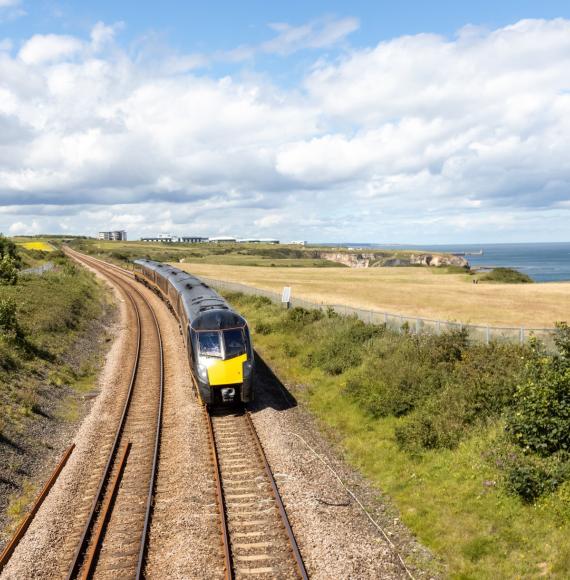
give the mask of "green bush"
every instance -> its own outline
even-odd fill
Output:
[[[410,451],[416,452],[431,448],[453,448],[459,443],[472,426],[486,424],[499,418],[503,412],[511,403],[524,362],[524,357],[527,350],[522,347],[492,343],[490,346],[476,345],[462,351],[461,355],[447,372],[442,389],[428,397],[425,402],[406,418],[396,429],[396,439],[401,447]],[[448,352],[453,353],[453,346]],[[439,356],[444,356],[445,350]]]
[[[570,478],[570,456],[564,452],[560,452],[547,458],[543,458],[532,454],[515,454],[511,455],[511,461],[506,473],[506,490],[518,496],[525,502],[531,503],[544,494],[551,493]]]
[[[323,318],[323,314],[321,310],[313,309],[309,310],[301,307],[294,307],[294,308],[287,310],[287,312],[285,324],[289,327],[297,328],[299,329],[319,320]]]
[[[516,390],[512,409],[507,418],[507,431],[515,443],[525,450],[544,456],[548,456],[561,450],[570,452],[570,329],[566,323],[558,324],[555,340],[560,354],[546,355],[537,344],[532,355],[526,364],[524,378]]]
[[[17,305],[13,298],[9,297],[7,298],[0,299],[0,336],[12,337],[18,339],[23,338],[23,333],[18,321],[17,314]]]
[[[18,278],[18,274],[17,261],[11,256],[7,254],[0,258],[0,284],[9,285],[16,285]]]
[[[381,335],[385,330],[381,327],[367,324],[356,318],[323,318],[318,327],[316,326],[310,338],[318,338],[314,342],[316,347],[308,352],[304,362],[307,367],[318,367],[331,375],[338,375],[361,364],[363,359],[365,345],[375,337]]]
[[[480,277],[479,280],[485,282],[492,282],[513,284],[528,283],[534,283],[531,277],[516,270],[511,268],[498,267],[493,269],[492,271]]]
[[[391,332],[386,332],[373,342],[362,368],[347,381],[346,392],[363,406],[371,415],[378,417],[391,415],[398,416],[405,415],[424,402],[427,397],[441,391],[453,366],[462,356],[467,346],[467,336],[465,331],[453,331],[439,336],[423,335],[418,336],[407,332],[401,335]]]

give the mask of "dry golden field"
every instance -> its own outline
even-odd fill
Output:
[[[517,285],[482,283],[475,285],[468,274],[448,274],[436,269],[412,267],[358,269],[340,268],[331,269],[315,268],[271,268],[187,263],[175,265],[196,275],[240,283],[280,292],[285,285],[292,286],[293,295],[313,301],[334,304],[343,304],[410,316],[503,326],[550,327],[557,321],[570,321],[570,283],[524,284]]]

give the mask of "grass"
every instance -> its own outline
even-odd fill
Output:
[[[8,336],[0,336],[0,412],[2,433],[9,434],[23,430],[28,420],[38,412],[40,401],[39,392],[42,382],[47,382],[53,389],[64,385],[72,385],[84,378],[83,373],[74,373],[63,363],[62,358],[89,322],[99,316],[102,311],[103,289],[91,274],[70,264],[67,259],[59,257],[57,269],[42,276],[21,276],[16,286],[0,286],[0,298],[14,300],[18,308],[17,314],[18,322],[24,333],[26,339],[21,343]]]
[[[503,473],[494,450],[502,446],[503,426],[500,418],[467,427],[459,443],[451,448],[430,449],[418,454],[404,451],[397,441],[396,431],[408,418],[391,416],[372,417],[355,398],[346,395],[347,379],[363,368],[363,362],[349,361],[342,372],[336,373],[321,364],[308,364],[327,335],[318,338],[319,326],[331,332],[336,324],[349,324],[341,320],[308,322],[302,326],[288,320],[283,310],[260,299],[229,295],[230,299],[249,321],[253,331],[255,345],[264,358],[288,385],[295,385],[293,391],[298,400],[304,403],[342,447],[348,460],[354,465],[394,502],[403,521],[422,542],[444,560],[450,577],[460,579],[529,578],[543,575],[554,578],[567,578],[570,574],[570,546],[567,541],[570,530],[570,486],[565,484],[555,493],[529,505],[507,492],[502,483]],[[375,350],[365,346],[364,358],[374,356]]]
[[[468,274],[451,273],[444,275],[444,271],[436,268],[408,267],[357,269],[341,268],[332,270],[309,268],[273,268],[269,270],[257,268],[206,264],[195,262],[177,266],[196,275],[246,284],[280,293],[284,286],[292,286],[293,296],[327,304],[343,304],[410,316],[416,316],[438,320],[452,320],[475,324],[486,324],[509,327],[552,327],[556,321],[568,319],[570,299],[570,283],[528,284],[472,284],[473,277]]]

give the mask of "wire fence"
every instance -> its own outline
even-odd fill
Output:
[[[398,332],[405,330],[419,334],[439,334],[453,330],[467,329],[471,341],[486,344],[493,342],[517,344],[525,344],[531,337],[535,337],[541,341],[547,350],[555,350],[554,339],[554,328],[500,327],[481,325],[466,324],[459,322],[412,317],[403,315],[336,304],[318,303],[300,298],[292,297],[289,304],[294,307],[302,307],[308,309],[333,310],[338,314],[344,316],[354,316],[367,323],[371,324],[386,325],[386,327]],[[281,304],[281,293],[258,288],[239,283],[225,281],[204,277],[200,278],[215,289],[266,297],[275,303]]]
[[[46,262],[40,266],[36,267],[29,268],[21,270],[20,274],[29,275],[36,275],[40,276],[47,272],[51,271],[55,266],[52,262]]]

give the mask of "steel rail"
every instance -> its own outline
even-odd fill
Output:
[[[118,449],[118,444],[122,435],[129,409],[140,360],[141,338],[141,319],[138,306],[129,291],[125,287],[137,294],[148,307],[153,317],[159,341],[160,367],[160,375],[159,396],[155,442],[153,454],[152,470],[147,498],[144,523],[140,541],[140,547],[136,573],[136,579],[143,577],[144,558],[146,553],[146,546],[155,488],[155,479],[158,462],[160,439],[160,429],[162,421],[163,392],[164,388],[163,347],[159,324],[154,310],[144,295],[136,288],[118,276],[107,271],[107,276],[114,280],[128,297],[134,309],[137,320],[137,343],[135,363],[131,375],[127,397],[115,436],[112,448],[89,515],[67,576],[68,580],[74,578],[81,569],[83,562],[82,556],[84,552],[104,493],[107,489],[108,480]],[[116,266],[67,248],[67,252],[77,260],[97,269],[92,262],[96,262],[100,269],[105,270],[105,266],[111,266],[125,275],[133,275]]]
[[[262,445],[250,415],[249,411],[245,411],[245,417],[261,458],[267,475],[269,479],[274,497],[278,507],[281,518],[287,534],[300,577],[304,580],[308,580],[308,575],[295,537],[273,474]]]
[[[35,500],[30,510],[22,521],[8,544],[0,555],[0,574],[6,565],[11,557],[17,546],[25,534],[37,512],[61,473],[75,447],[74,442],[66,451],[48,480]]]
[[[210,439],[212,456],[214,465],[214,474],[216,486],[216,497],[219,509],[220,519],[220,524],[222,531],[222,540],[224,552],[225,574],[226,580],[233,580],[234,576],[233,565],[233,560],[231,550],[224,492],[221,480],[221,472],[215,437],[211,417],[204,405],[204,411]]]

